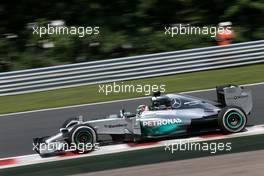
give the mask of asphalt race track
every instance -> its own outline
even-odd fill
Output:
[[[219,176],[227,175],[238,176],[247,176],[251,175],[260,176],[262,175],[264,158],[263,159],[264,149],[259,151],[247,152],[217,156],[212,156],[179,161],[173,161],[147,165],[130,167],[96,172],[81,174],[73,175],[76,176],[124,176],[124,172],[126,176],[144,175],[145,176],[170,176],[174,175],[189,176],[212,176],[210,175]]]
[[[39,137],[51,135],[57,133],[61,125],[66,119],[83,115],[85,119],[94,119],[106,116],[110,114],[117,114],[121,108],[123,108],[128,111],[134,112],[137,106],[141,104],[149,104],[150,100],[147,98],[142,98],[142,99],[108,103],[99,104],[95,105],[89,105],[78,107],[73,107],[61,109],[25,113],[21,114],[9,115],[0,116],[0,158],[24,155],[36,153],[31,149],[33,148],[32,141],[33,137]],[[251,86],[253,97],[254,108],[252,113],[249,118],[249,125],[258,124],[264,124],[263,109],[264,96],[263,92],[264,88],[264,84]],[[215,91],[206,91],[202,92],[190,93],[191,95],[211,100],[216,100]]]

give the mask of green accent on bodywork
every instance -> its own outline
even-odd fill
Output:
[[[240,113],[236,112],[233,112],[231,113],[227,116],[225,120],[226,122],[228,127],[233,129],[236,128],[240,127],[244,120],[243,119]],[[240,119],[240,122],[236,125],[235,126],[229,123],[228,120],[229,119],[231,115],[238,115]]]
[[[181,129],[181,125],[177,124],[170,124],[158,126],[148,127],[150,126],[143,126],[141,123],[141,130],[143,134],[143,135],[148,136],[152,136],[163,135],[172,134],[178,132],[175,130],[177,130]]]

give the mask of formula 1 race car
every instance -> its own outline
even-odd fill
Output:
[[[252,98],[250,90],[240,86],[232,85],[216,86],[217,101],[211,101],[180,94],[172,94],[162,95],[158,92],[154,93],[151,99],[151,105],[139,105],[134,114],[121,110],[119,115],[112,115],[103,119],[85,121],[81,118],[75,118],[65,121],[59,133],[53,136],[33,139],[35,148],[38,153],[43,156],[47,154],[64,152],[63,144],[91,144],[89,151],[94,149],[96,143],[101,142],[100,135],[110,135],[113,141],[128,141],[137,142],[148,139],[167,137],[173,137],[194,132],[198,132],[214,130],[220,130],[224,133],[235,133],[243,131],[247,123],[247,117],[250,113],[252,109]],[[47,146],[53,143],[53,147],[49,147],[44,149],[43,145]]]

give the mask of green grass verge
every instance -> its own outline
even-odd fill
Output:
[[[130,93],[115,93],[107,95],[99,92],[98,85],[91,85],[87,86],[83,86],[72,88],[61,89],[50,91],[9,96],[0,97],[0,114],[47,108],[57,107],[80,104],[98,102],[143,96],[145,96],[144,94]],[[264,64],[254,65],[241,67],[206,71],[168,76],[134,80],[132,81],[125,81],[124,84],[131,84],[135,85],[140,84],[160,85],[162,84],[166,85],[166,93],[173,92],[177,92],[193,90],[200,89],[212,88],[218,85],[230,83],[237,84],[242,84],[260,82],[264,82]]]
[[[85,173],[105,170],[128,167],[133,166],[138,166],[146,164],[151,164],[169,161],[173,161],[196,158],[201,157],[242,152],[260,150],[264,150],[264,143],[263,139],[264,135],[256,135],[254,136],[249,136],[218,140],[213,141],[209,141],[208,144],[212,146],[211,149],[213,149],[216,144],[223,143],[225,144],[231,142],[232,149],[229,151],[221,150],[223,151],[218,151],[214,154],[210,153],[210,151],[201,151],[197,150],[183,151],[175,151],[173,154],[167,151],[164,151],[164,147],[160,147],[148,149],[138,150],[98,156],[94,156],[82,158],[79,158],[61,161],[25,166],[0,170],[0,176],[26,176],[30,175],[45,176],[54,176],[69,175],[81,173]]]

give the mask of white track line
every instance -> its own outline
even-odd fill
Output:
[[[4,114],[0,114],[0,118],[2,116],[7,116],[18,115],[22,114],[33,113],[47,111],[57,110],[66,109],[81,107],[87,106],[91,106],[105,104],[121,102],[130,101],[138,100],[148,98],[152,97],[151,96],[147,96],[145,97],[141,97],[125,99],[117,100],[102,102],[93,103],[83,104],[67,106],[52,108],[43,109],[37,110],[27,111],[19,112]],[[200,92],[211,91],[215,89],[216,88],[212,88],[208,89],[204,89],[191,91],[182,92],[179,94],[195,93]],[[259,82],[261,83],[256,83],[241,85],[244,86],[250,86],[263,85],[264,83],[264,82]]]

